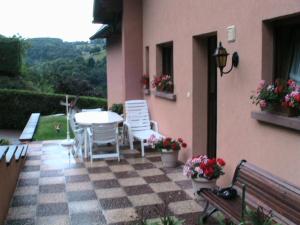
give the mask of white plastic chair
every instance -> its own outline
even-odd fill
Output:
[[[130,147],[131,150],[133,150],[133,143],[134,139],[140,140],[141,146],[141,154],[143,158],[145,154],[144,151],[144,147],[148,145],[147,140],[154,134],[157,139],[164,138],[158,131],[158,124],[154,121],[150,120],[148,108],[146,100],[130,100],[125,102],[125,120],[124,125],[127,130]],[[150,128],[152,124],[152,129]]]
[[[80,153],[82,158],[82,149],[84,137],[83,138],[84,129],[78,126],[78,125],[75,120],[75,118],[74,116],[76,112],[73,110],[71,110],[69,114],[69,120],[71,129],[74,135],[74,142],[73,149],[75,153],[73,154],[76,156],[78,156],[78,153]]]
[[[109,123],[111,124],[106,124],[94,125],[90,128],[87,129],[89,137],[89,145],[91,163],[94,159],[117,157],[120,162],[119,142],[118,133],[118,125],[115,123]],[[111,144],[115,144],[116,146],[116,153],[112,153],[94,154],[93,149],[94,144],[99,145],[105,145],[110,143]]]
[[[83,109],[80,111],[85,112],[100,112],[103,110],[100,108],[95,108],[93,109]]]

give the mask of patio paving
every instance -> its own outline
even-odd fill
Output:
[[[167,211],[181,219],[185,219],[185,225],[197,225],[202,208],[193,198],[191,181],[182,175],[182,167],[167,169],[162,168],[159,154],[155,152],[146,152],[146,157],[141,159],[139,151],[121,150],[122,160],[102,160],[96,161],[92,164],[88,161],[84,162],[79,158],[69,157],[68,150],[53,142],[31,143],[26,163],[21,173],[9,211],[6,224],[8,225],[27,224],[46,225],[50,224],[61,225],[79,225],[100,224],[117,225],[134,224],[143,214],[150,218],[156,218],[158,208],[162,211],[164,207],[164,201],[168,204]]]

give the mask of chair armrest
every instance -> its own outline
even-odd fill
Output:
[[[128,135],[129,133],[131,136],[131,128],[130,124],[126,121],[124,123],[123,121],[123,126],[127,128]]]
[[[156,121],[150,120],[150,122],[151,126],[154,131],[158,132],[158,123]]]
[[[73,132],[78,134],[83,133],[84,129],[83,131],[83,128],[78,128],[73,131]]]
[[[93,135],[91,128],[87,128],[87,132],[89,137],[92,137]]]

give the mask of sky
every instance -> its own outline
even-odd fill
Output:
[[[51,37],[60,38],[66,41],[88,41],[90,36],[92,36],[101,26],[101,24],[92,24],[93,16],[93,0],[0,0],[0,34],[9,37],[15,34],[20,34],[23,38],[46,37]]]

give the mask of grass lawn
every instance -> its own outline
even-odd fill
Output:
[[[33,140],[38,141],[47,140],[51,140],[66,139],[67,128],[66,123],[66,116],[62,115],[60,116],[41,116],[39,122],[37,129],[33,138]],[[60,130],[58,133],[55,128],[55,127],[59,125],[60,126]],[[70,135],[73,139],[73,135],[70,129]]]

